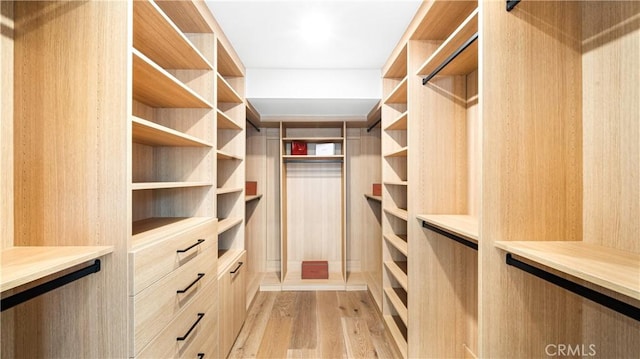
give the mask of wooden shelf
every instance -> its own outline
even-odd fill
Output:
[[[132,136],[133,142],[150,146],[168,146],[201,147],[213,147],[213,145],[200,139],[143,119],[133,116],[132,117]]]
[[[443,40],[447,38],[463,20],[478,7],[478,1],[433,1],[427,11],[424,15],[422,20],[417,26],[411,37],[414,40]]]
[[[370,194],[364,194],[365,197],[372,200],[379,202],[383,201],[381,196],[377,196]]]
[[[228,51],[222,43],[218,41],[217,44],[217,58],[218,72],[222,75],[228,77],[244,77],[244,74],[240,68],[236,63],[231,56]]]
[[[245,188],[241,187],[234,187],[230,188],[217,188],[216,190],[216,194],[219,195],[228,194],[233,193],[240,192]]]
[[[342,137],[286,137],[281,140],[284,142],[289,142],[298,141],[316,143],[328,143],[343,142],[344,138]]]
[[[149,59],[137,50],[133,48],[133,98],[151,107],[164,108],[213,108],[213,106],[196,93]]]
[[[96,259],[114,251],[114,246],[21,246],[9,248],[2,250],[1,263],[1,279],[0,286],[2,292],[12,289],[73,267],[80,264]]]
[[[165,237],[170,236],[213,219],[210,217],[154,217],[146,219],[132,222],[132,250]]]
[[[384,101],[385,104],[393,104],[398,103],[407,104],[407,86],[408,80],[406,76],[393,90],[388,97]]]
[[[157,5],[167,14],[183,33],[213,33],[213,31],[203,16],[204,11],[197,8],[206,5],[200,2],[182,1],[156,1]]]
[[[478,11],[476,8],[469,16],[424,63],[417,72],[417,75],[427,75],[432,72],[459,48],[471,37],[478,32]],[[476,41],[464,51],[449,64],[445,68],[440,71],[439,75],[446,75],[467,74],[478,68],[478,60],[477,41]]]
[[[241,126],[228,116],[220,110],[218,108],[217,113],[217,128],[220,129],[241,130],[244,128]]]
[[[210,182],[142,182],[138,183],[132,183],[132,190],[145,190],[164,189],[180,188],[201,187],[210,186],[214,185]]]
[[[407,186],[408,184],[408,182],[406,181],[384,181],[383,184],[385,185],[402,186]]]
[[[385,288],[384,290],[385,294],[398,314],[398,315],[402,320],[407,327],[408,325],[408,311],[406,305],[403,303],[407,301],[406,294],[402,290],[393,288]],[[400,299],[402,295],[404,298]]]
[[[388,233],[383,235],[383,236],[388,243],[389,243],[400,252],[407,257],[408,253],[408,248],[407,235],[397,235],[392,233]]]
[[[408,151],[408,147],[404,147],[400,149],[399,150],[388,153],[383,156],[385,157],[407,157]]]
[[[407,46],[406,43],[386,72],[384,73],[383,78],[403,78],[407,76]]]
[[[408,278],[406,273],[407,267],[407,262],[391,261],[385,261],[384,264],[387,269],[402,287],[406,291],[408,291]]]
[[[243,221],[243,217],[230,217],[223,219],[219,219],[218,226],[218,232],[217,234],[219,235],[239,224]]]
[[[217,153],[217,159],[224,160],[243,160],[243,158],[242,157],[230,154],[227,153],[220,150],[218,150]]]
[[[239,94],[235,91],[223,77],[219,73],[217,76],[217,98],[218,102],[231,103],[243,103],[243,101]]]
[[[219,277],[229,266],[238,261],[244,252],[244,249],[218,249],[218,265],[217,272]]]
[[[478,217],[467,215],[417,215],[416,218],[457,236],[463,237],[478,244],[479,232],[478,224],[479,226]]]
[[[391,315],[384,315],[383,318],[390,333],[392,337],[396,343],[398,348],[400,351],[403,358],[407,358],[407,341],[402,333],[398,327],[394,319]]]
[[[165,69],[195,69],[212,70],[213,67],[160,8],[152,1],[133,1],[133,47],[145,54],[157,64]]]
[[[408,221],[408,214],[407,210],[403,209],[395,208],[384,208],[385,212],[390,214],[405,221]]]
[[[262,198],[263,195],[261,194],[257,194],[259,195],[253,195],[245,196],[245,202],[249,202]]]
[[[385,128],[386,131],[395,130],[407,130],[408,111],[406,111],[403,113],[396,119]]]
[[[321,156],[311,155],[284,155],[282,156],[283,160],[291,159],[307,161],[312,162],[315,160],[323,160],[340,159],[344,159],[344,155],[325,155]]]
[[[634,253],[577,241],[496,241],[495,246],[513,254],[531,261],[624,295],[640,301],[640,253]]]

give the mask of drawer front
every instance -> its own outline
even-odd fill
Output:
[[[216,219],[212,220],[189,229],[163,240],[157,242],[153,244],[130,253],[130,272],[133,276],[132,287],[130,295],[135,295],[172,271],[193,260],[200,255],[206,252],[211,248],[217,248]]]
[[[155,335],[161,330],[185,307],[190,304],[199,293],[203,292],[208,283],[217,279],[217,253],[213,248],[209,248],[187,263],[155,282],[132,298],[133,338],[133,353],[137,352],[152,340]]]
[[[204,358],[213,358],[217,355],[215,346],[211,343],[217,341],[218,324],[217,311],[217,279],[209,282],[190,304],[177,316],[138,354],[135,358],[198,358],[200,353],[204,354]]]
[[[218,278],[219,292],[219,318],[220,323],[219,328],[220,332],[219,337],[219,353],[218,357],[224,358],[228,355],[244,322],[246,315],[246,251],[241,256],[231,263],[229,265]]]

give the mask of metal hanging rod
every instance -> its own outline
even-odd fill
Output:
[[[257,127],[252,121],[247,118],[246,121],[247,122],[258,132],[260,132],[260,128]]]
[[[478,34],[477,32],[473,35],[462,45],[452,54],[448,57],[432,72],[427,76],[422,79],[422,84],[425,85],[452,61],[474,42],[478,39]]]
[[[372,124],[372,125],[367,128],[367,132],[369,132],[381,122],[381,119],[378,119],[377,121]]]
[[[514,258],[511,253],[506,253],[506,264],[513,266],[544,280],[608,308],[638,321],[640,321],[640,309],[617,299],[591,289],[569,280],[523,262]]]
[[[99,259],[96,259],[94,263],[84,268],[35,286],[24,291],[10,296],[1,300],[1,311],[4,311],[22,303],[72,282],[89,275],[101,271],[101,263]]]
[[[516,7],[516,5],[522,0],[506,0],[506,11],[509,12]]]
[[[422,221],[422,227],[447,237],[472,249],[478,251],[478,244],[465,238],[456,235],[449,232],[443,230],[437,227],[432,225],[425,221]]]

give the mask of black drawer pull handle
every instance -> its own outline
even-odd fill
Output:
[[[238,266],[232,271],[231,270],[230,274],[235,274],[240,268],[243,264],[243,262],[238,262]]]
[[[183,341],[187,339],[190,334],[193,330],[198,324],[204,316],[204,313],[198,313],[198,318],[196,321],[190,328],[185,335],[181,337],[177,337],[177,341]]]
[[[205,357],[205,353],[198,353],[197,356],[198,359],[203,359]]]
[[[198,278],[196,279],[184,289],[180,290],[177,290],[178,295],[179,294],[187,292],[190,288],[198,282],[205,274],[203,273],[199,273],[197,274]]]
[[[177,250],[177,253],[182,253],[186,252],[195,247],[199,245],[206,240],[202,239],[198,239],[196,243],[188,247],[189,248]]]

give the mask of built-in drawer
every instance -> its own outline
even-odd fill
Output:
[[[141,248],[129,252],[129,259],[131,282],[130,295],[135,295],[172,271],[194,259],[212,248],[217,248],[216,218],[180,232]]]
[[[217,251],[213,248],[207,248],[193,259],[149,286],[136,295],[130,298],[131,302],[132,334],[133,342],[131,348],[134,355],[148,343],[185,307],[212,281],[217,281]]]
[[[214,358],[217,354],[211,344],[217,341],[218,326],[217,319],[217,280],[212,280],[204,287],[202,292],[198,293],[192,302],[185,307],[135,358],[206,358]]]

